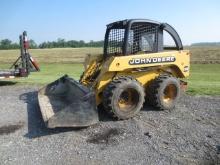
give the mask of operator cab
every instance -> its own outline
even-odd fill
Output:
[[[173,27],[166,23],[161,23],[154,21],[146,19],[130,19],[128,20],[118,21],[107,25],[107,28],[105,36],[104,49],[104,57],[113,56],[132,55],[136,54],[145,53],[153,53],[160,52],[166,50],[182,50],[183,48],[181,40],[178,34]],[[165,47],[164,43],[164,39],[163,32],[166,31],[174,41],[175,45],[174,47]]]

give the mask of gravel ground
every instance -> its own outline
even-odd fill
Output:
[[[97,124],[87,128],[81,129],[66,128],[52,129],[45,128],[38,105],[37,98],[37,86],[0,86],[0,164],[126,164],[190,164],[220,164],[220,97],[198,96],[193,96],[183,95],[180,100],[175,110],[169,111],[156,111],[151,107],[145,106],[139,115],[135,118],[123,121],[114,121],[101,113],[102,121]]]

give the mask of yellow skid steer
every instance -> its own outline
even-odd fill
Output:
[[[187,50],[183,50],[181,39],[175,29],[168,24],[145,19],[130,19],[128,20],[118,21],[107,25],[104,43],[104,51],[103,55],[94,56],[90,55],[87,56],[84,63],[85,69],[79,81],[74,80],[66,75],[39,90],[38,97],[40,107],[44,121],[49,128],[60,127],[85,127],[97,123],[99,120],[97,109],[98,105],[102,105],[107,113],[119,119],[127,119],[136,115],[141,109],[145,101],[152,105],[157,109],[165,110],[174,108],[179,97],[181,88],[185,90],[187,83],[181,80],[189,76],[189,67],[190,52]],[[175,44],[173,47],[169,47],[164,44],[164,32],[168,32]]]

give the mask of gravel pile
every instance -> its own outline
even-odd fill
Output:
[[[69,128],[49,129],[45,128],[38,105],[37,98],[37,92],[38,86],[0,86],[0,164],[126,164],[216,164],[220,164],[220,97],[202,96],[190,96],[183,94],[176,108],[171,111],[155,111],[153,108],[146,105],[139,115],[132,119],[121,121],[114,121],[103,113],[100,114],[101,122],[88,128],[80,129]]]

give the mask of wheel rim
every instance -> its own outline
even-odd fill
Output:
[[[176,99],[177,95],[177,89],[176,85],[172,84],[169,84],[169,86],[168,84],[164,90],[163,97],[163,101],[168,104],[170,104]]]
[[[120,94],[118,102],[118,105],[121,111],[128,112],[133,110],[131,109],[133,109],[138,105],[139,99],[139,93],[134,89],[129,88],[125,90]]]

